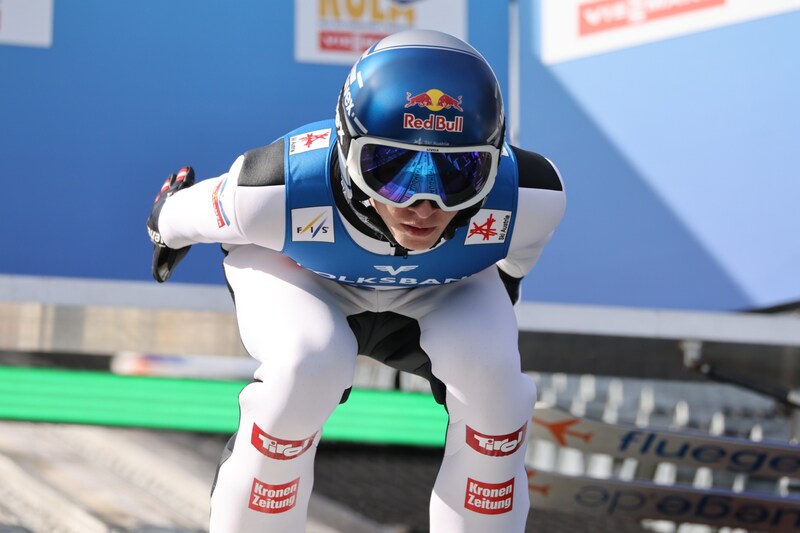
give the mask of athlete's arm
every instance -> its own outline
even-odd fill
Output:
[[[512,147],[517,157],[519,173],[519,196],[515,222],[508,255],[497,263],[503,281],[513,301],[519,298],[519,285],[523,277],[533,269],[563,216],[566,204],[563,182],[556,167],[550,161],[538,154]]]
[[[177,192],[164,203],[159,220],[161,236],[165,244],[171,248],[178,248],[197,243],[254,244],[277,250],[283,249],[285,225],[285,189],[283,183],[283,140],[269,146],[248,152],[236,160],[228,172],[218,177],[200,181],[190,188]]]

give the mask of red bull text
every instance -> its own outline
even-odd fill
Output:
[[[403,128],[410,129],[436,131],[463,132],[463,117],[456,117],[451,121],[441,115],[430,114],[427,119],[421,119],[410,113],[405,113],[404,116]]]
[[[423,107],[433,112],[452,109],[463,113],[462,102],[462,96],[454,97],[437,89],[431,89],[417,94],[406,92],[406,101],[405,108]],[[463,132],[463,116],[457,116],[450,120],[445,116],[433,113],[429,114],[427,118],[419,118],[411,113],[403,113],[403,128],[410,129],[436,131]]]

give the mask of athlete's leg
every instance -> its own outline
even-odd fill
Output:
[[[534,407],[536,391],[534,382],[521,372],[516,318],[508,296],[496,272],[490,269],[445,289],[435,300],[434,310],[419,318],[421,330],[420,344],[431,359],[433,374],[447,386],[446,401],[449,417],[445,454],[431,500],[431,533],[495,532],[522,533],[530,506],[524,462],[528,421]]]
[[[239,397],[240,411],[239,426],[230,456],[220,466],[212,498],[210,533],[304,532],[308,505],[313,482],[313,462],[322,426],[341,399],[344,391],[352,384],[357,346],[345,317],[334,299],[323,287],[321,279],[276,253],[250,246],[234,249],[225,260],[226,277],[235,298],[237,319],[243,343],[250,354],[262,363],[255,375],[256,381],[244,388]]]

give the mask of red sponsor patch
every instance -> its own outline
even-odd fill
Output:
[[[656,2],[642,2],[630,0],[599,0],[599,1],[584,3],[578,7],[579,27],[579,34],[584,35],[596,33],[644,23],[689,12],[725,5],[727,0],[675,0]]]
[[[295,507],[297,500],[297,496],[300,477],[288,483],[275,485],[266,483],[254,478],[248,507],[253,510],[264,513],[273,514],[285,512]]]
[[[282,460],[288,460],[300,456],[312,446],[317,433],[301,440],[287,440],[279,439],[268,434],[254,423],[251,434],[251,443],[262,454],[273,459]]]
[[[469,426],[466,426],[466,441],[469,446],[475,450],[485,455],[492,456],[507,456],[517,451],[522,445],[524,441],[527,425],[527,423],[513,433],[502,435],[489,435],[478,432]]]
[[[469,510],[477,513],[494,515],[501,514],[511,511],[513,507],[514,478],[502,483],[487,483],[468,478],[467,483],[464,507]]]

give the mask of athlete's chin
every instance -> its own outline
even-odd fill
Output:
[[[442,232],[437,230],[433,230],[424,234],[410,234],[409,232],[399,231],[394,231],[393,234],[397,242],[403,247],[409,250],[416,251],[420,251],[429,249],[437,243],[440,237]]]

